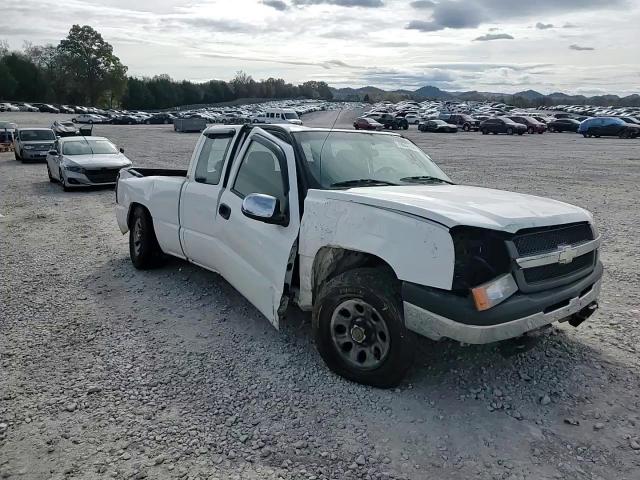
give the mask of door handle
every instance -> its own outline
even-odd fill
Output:
[[[231,210],[229,206],[223,203],[219,206],[218,212],[222,218],[229,220],[231,214]]]

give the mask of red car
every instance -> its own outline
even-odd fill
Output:
[[[353,125],[356,130],[362,129],[365,130],[376,130],[378,131],[383,129],[383,125],[371,118],[362,117],[356,119]]]

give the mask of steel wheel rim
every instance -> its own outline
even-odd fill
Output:
[[[138,216],[134,224],[133,233],[133,237],[134,251],[136,255],[139,255],[142,246],[143,230],[142,220]]]
[[[341,303],[335,308],[331,318],[330,326],[331,338],[334,346],[343,361],[352,367],[361,370],[372,370],[378,368],[385,360],[389,353],[391,340],[387,324],[382,315],[371,305],[360,299],[350,299]]]

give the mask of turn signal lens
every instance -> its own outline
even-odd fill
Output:
[[[504,301],[518,291],[517,285],[511,274],[505,274],[497,278],[472,289],[471,290],[477,311],[482,311],[487,310]]]

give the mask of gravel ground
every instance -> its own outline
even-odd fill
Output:
[[[48,182],[44,165],[16,163],[11,154],[0,154],[0,257],[0,478],[305,479],[637,479],[640,468],[640,379],[638,345],[640,338],[640,263],[638,189],[640,182],[640,141],[584,138],[567,133],[513,137],[460,133],[455,135],[419,133],[413,126],[405,134],[425,149],[456,181],[548,196],[583,206],[593,212],[604,238],[602,256],[606,269],[600,311],[578,329],[559,324],[523,342],[476,346],[420,341],[418,360],[401,388],[385,391],[352,384],[328,372],[313,347],[308,316],[293,310],[279,333],[219,276],[177,260],[156,271],[138,272],[129,264],[127,238],[120,235],[115,221],[113,190],[67,192]],[[185,167],[198,135],[174,133],[170,126],[95,126],[95,134],[112,138],[138,166]],[[53,114],[0,114],[0,121],[11,117],[23,126],[51,125]],[[325,112],[305,116],[306,124],[331,126],[335,113]],[[347,126],[357,112],[345,111],[335,125]]]

